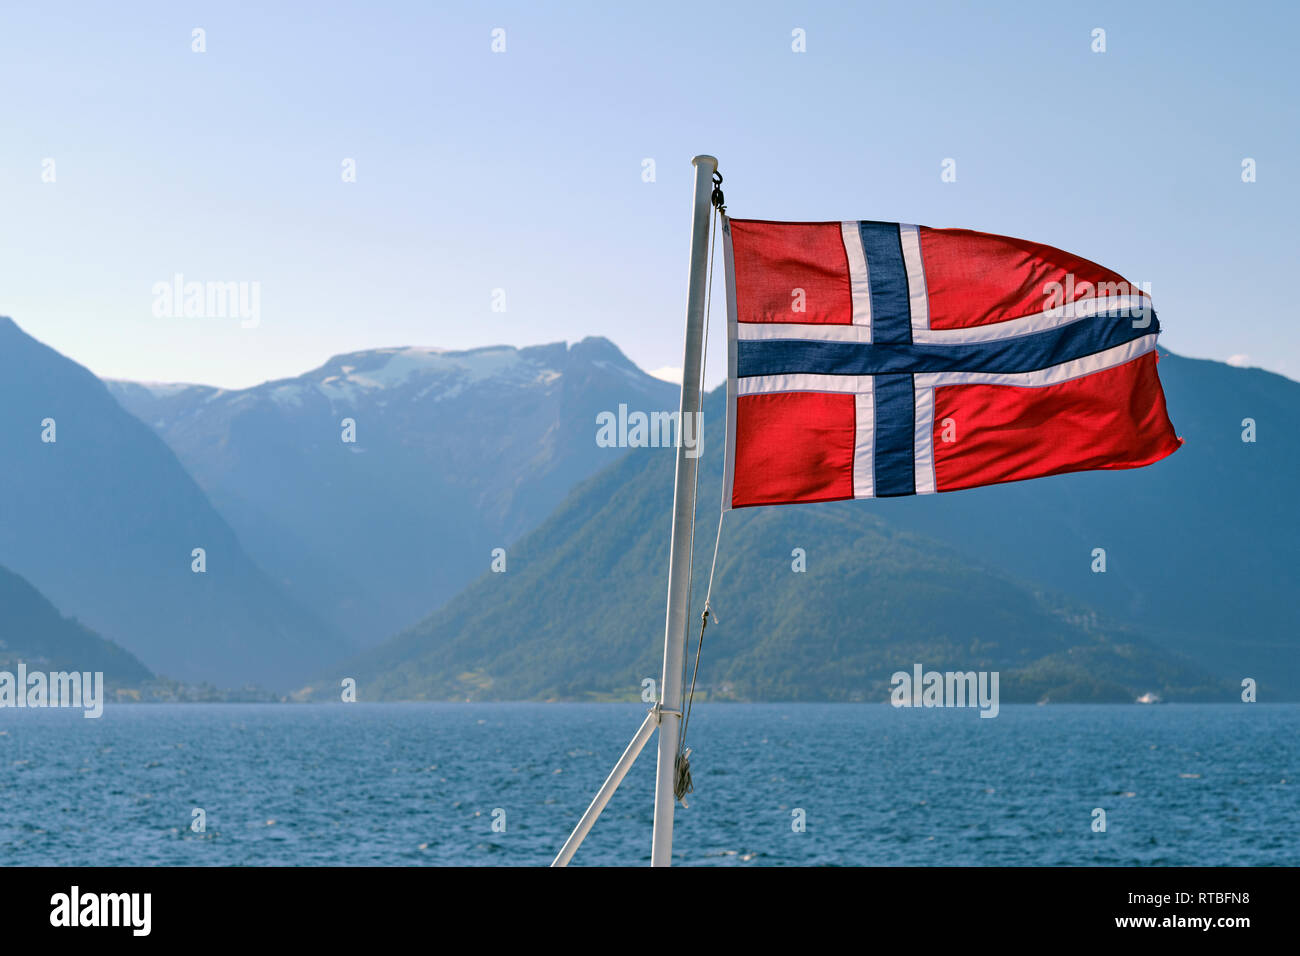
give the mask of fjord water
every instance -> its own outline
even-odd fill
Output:
[[[1005,706],[993,720],[963,709],[897,710],[886,705],[820,704],[697,704],[688,734],[696,792],[677,813],[675,862],[701,865],[1298,865],[1300,854],[1300,705],[1099,705]],[[628,704],[414,704],[327,705],[109,705],[99,720],[66,710],[0,710],[0,865],[546,865],[639,725],[645,707]],[[645,864],[649,854],[654,762],[647,750],[580,850],[574,864]],[[1106,833],[1092,832],[1094,808],[1106,810]],[[206,832],[190,830],[196,807],[206,812]],[[796,810],[805,811],[806,832],[791,828]]]

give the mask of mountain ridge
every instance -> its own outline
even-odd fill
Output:
[[[498,547],[505,547],[547,515],[577,481],[595,471],[617,453],[596,444],[596,414],[624,403],[647,410],[675,408],[677,389],[640,371],[610,340],[592,336],[575,342],[452,350],[429,347],[389,347],[342,354],[301,375],[235,391],[202,386],[160,390],[118,381],[108,386],[118,401],[164,439],[230,522],[255,558],[297,600],[335,621],[358,643],[375,643],[424,616],[470,581]]]
[[[44,664],[50,671],[103,672],[108,684],[136,684],[153,678],[151,672],[130,652],[97,634],[75,619],[62,615],[52,603],[25,579],[4,567],[0,567],[0,668],[9,669],[20,660],[33,669]]]
[[[642,618],[660,618],[672,474],[651,449],[598,449],[596,414],[626,403],[639,410],[675,410],[677,389],[636,368],[608,338],[588,337],[577,342],[455,350],[402,346],[343,353],[303,375],[243,389],[115,382],[103,387],[170,447],[176,466],[200,476],[215,511],[261,546],[247,549],[297,601],[335,619],[341,595],[360,619],[400,592],[404,605],[370,628],[374,649],[346,659],[379,695],[581,697],[635,693],[628,666],[657,678],[655,624],[645,644],[622,644],[603,631],[573,625],[587,614],[573,588],[622,590]],[[1300,469],[1296,440],[1300,385],[1277,373],[1176,356],[1161,349],[1160,368],[1175,425],[1187,441],[1180,453],[1149,468],[1068,475],[932,496],[834,504],[737,512],[729,521],[749,555],[739,562],[760,586],[741,602],[767,611],[740,619],[763,640],[730,649],[710,691],[748,697],[864,694],[883,648],[839,640],[822,690],[796,677],[788,639],[769,629],[774,620],[804,641],[822,638],[789,615],[832,632],[881,602],[931,629],[891,632],[920,652],[1008,664],[1010,692],[1040,699],[1120,699],[1143,688],[1188,699],[1221,698],[1227,686],[1251,676],[1270,694],[1300,697],[1299,614],[1281,595],[1293,587],[1300,535],[1287,484]],[[837,576],[776,574],[760,529],[813,541]],[[512,630],[547,676],[541,683],[479,653]],[[978,591],[981,579],[1018,609],[1019,623],[936,580],[941,569]],[[855,588],[857,604],[840,602],[840,621],[819,615],[793,583],[818,581],[818,600]],[[610,671],[565,676],[551,666],[564,659],[585,664],[595,651]],[[717,389],[708,397],[709,449],[718,450],[721,401]],[[516,621],[470,612],[503,597],[510,601]],[[532,566],[549,563],[549,577],[532,578],[528,594],[511,591]],[[555,530],[559,515],[582,520],[578,544]],[[973,645],[954,623],[964,615],[983,623]],[[498,577],[487,569],[496,547],[508,553],[509,571]],[[1245,418],[1258,422],[1259,441],[1240,440]],[[590,566],[589,553],[605,554],[613,578]],[[1096,548],[1107,551],[1107,572],[1091,573]],[[339,441],[345,419],[353,420],[359,441]],[[858,675],[854,687],[834,685],[837,670]],[[307,592],[285,586],[292,575],[311,580]],[[707,454],[707,475],[720,482],[720,465]],[[1001,627],[1015,635],[1010,645],[990,636]],[[716,494],[700,487],[705,515]],[[891,580],[898,593],[880,592],[874,582]],[[383,676],[384,666],[418,675]],[[602,614],[628,613],[614,602]]]
[[[171,450],[150,428],[124,410],[93,373],[28,335],[11,319],[0,324],[0,437],[6,446],[6,467],[0,470],[0,499],[6,508],[0,526],[0,563],[24,577],[57,607],[139,657],[150,669],[176,678],[234,685],[256,682],[271,687],[291,685],[349,648],[339,633],[282,595],[246,554],[238,539]],[[193,572],[197,548],[205,549],[205,572]]]
[[[721,622],[709,628],[701,677],[703,694],[724,698],[775,700],[885,700],[889,675],[919,662],[928,669],[1001,670],[1003,700],[1131,700],[1148,691],[1183,700],[1230,700],[1232,684],[1103,615],[966,558],[951,547],[896,525],[868,502],[838,502],[787,508],[748,509],[728,514],[712,595]],[[418,625],[322,675],[305,693],[329,696],[343,677],[356,678],[361,699],[596,699],[635,697],[647,677],[658,682],[674,456],[665,449],[637,449],[577,487],[551,517],[512,549],[507,573],[485,575]],[[711,556],[714,501],[721,481],[721,394],[715,391],[707,399],[694,567],[697,616]],[[794,548],[802,548],[806,571],[793,571]],[[697,641],[697,617],[692,620],[690,643]]]

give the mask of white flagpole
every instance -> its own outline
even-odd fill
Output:
[[[713,156],[700,155],[691,160],[695,168],[695,182],[686,327],[678,436],[695,435],[697,446],[689,450],[684,440],[678,443],[676,466],[663,667],[651,866],[667,866],[671,864],[675,769],[683,702],[683,672],[688,615],[691,533],[695,510],[695,480],[700,450],[700,382],[707,283],[707,262],[713,176],[718,164]]]

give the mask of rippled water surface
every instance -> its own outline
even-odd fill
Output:
[[[678,813],[674,856],[679,863],[711,865],[1108,865],[1300,865],[1300,705],[1004,706],[996,719],[980,719],[975,710],[898,710],[882,705],[697,704],[689,733],[696,792]],[[594,704],[443,704],[255,705],[113,705],[96,721],[72,711],[0,710],[0,862],[7,864],[543,865],[549,862],[642,720],[643,706]],[[640,864],[648,861],[654,778],[653,750],[648,748],[580,851],[575,864]],[[206,812],[206,833],[190,830],[195,807]],[[1092,832],[1094,808],[1106,810],[1106,833]],[[796,809],[807,820],[805,833],[792,829]]]

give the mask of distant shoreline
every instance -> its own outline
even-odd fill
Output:
[[[641,701],[621,700],[431,700],[383,700],[361,701],[349,705],[339,701],[293,699],[286,696],[273,699],[243,699],[229,698],[168,700],[158,699],[115,699],[108,702],[105,707],[131,706],[136,707],[204,705],[222,705],[311,706],[315,707],[396,705],[491,706],[555,705],[560,706],[617,706],[644,705]],[[800,707],[815,706],[872,707],[890,705],[889,701],[742,700],[720,699],[696,702],[699,706],[704,704],[739,706],[751,705]],[[1075,700],[1040,703],[1023,701],[1005,702],[1000,706],[1019,708],[1047,706],[1130,707],[1144,708],[1158,706],[1136,702]],[[1231,701],[1198,700],[1162,702],[1159,706],[1243,706]],[[1249,706],[1297,705],[1300,701],[1279,700],[1255,703]],[[30,708],[0,707],[0,716],[7,710],[58,709],[54,708]],[[929,708],[940,710],[957,710],[974,708]]]

